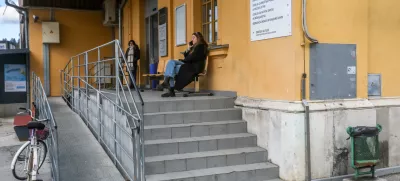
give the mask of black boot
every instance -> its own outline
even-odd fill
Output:
[[[170,89],[170,85],[169,84],[171,77],[165,77],[165,79],[163,83],[161,84],[163,88],[168,89]]]
[[[175,97],[174,87],[172,87],[168,90],[170,91],[167,93],[162,94],[161,97]]]

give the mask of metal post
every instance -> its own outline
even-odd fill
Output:
[[[76,111],[75,108],[75,103],[74,88],[74,71],[73,60],[72,58],[71,65],[71,70],[72,68],[71,73],[71,105],[74,111]]]
[[[117,39],[114,44],[115,50],[115,72],[116,88],[116,102],[118,106],[120,104],[118,100],[119,94],[120,94],[119,87],[119,82],[118,84],[119,78],[119,61],[120,63],[119,56],[119,50],[118,43],[119,43]]]
[[[88,87],[89,80],[88,82],[89,77],[88,79],[89,74],[88,61],[88,55],[87,51],[84,55],[85,63],[85,81],[86,81],[85,85],[85,89],[86,95],[84,101],[85,99],[86,105],[86,109],[85,107],[86,113],[86,120],[88,126],[88,124],[90,115],[89,117],[89,99],[90,99]]]
[[[142,105],[142,118],[141,118],[139,123],[140,127],[139,133],[140,139],[140,143],[139,143],[141,148],[140,149],[141,153],[140,157],[141,165],[141,170],[140,174],[141,178],[142,181],[145,181],[145,151],[144,134],[144,112],[145,107],[143,103]],[[138,115],[139,117],[140,119],[140,115]]]
[[[115,138],[114,141],[114,155],[115,153],[114,163],[116,166],[117,162],[117,156],[118,158],[117,151],[117,142],[116,138],[117,140],[116,134],[117,136],[117,132],[116,117],[116,107],[117,106],[113,105],[113,119],[112,117],[113,121],[114,137]]]
[[[139,172],[139,165],[140,165],[138,157],[139,156],[138,151],[139,153],[138,146],[138,139],[137,130],[131,128],[132,143],[133,149],[133,154],[134,164],[133,162],[134,168],[134,178],[136,178],[136,180],[140,181]]]
[[[98,48],[98,57],[97,59],[98,61],[96,65],[96,73],[97,75],[100,71],[101,73],[101,68],[103,67],[100,67],[100,64],[102,63],[99,63],[100,59],[100,48]],[[97,81],[98,81],[98,88],[100,92],[101,86],[101,77],[99,77]]]
[[[78,56],[78,62],[77,66],[78,70],[78,81],[77,79],[78,83],[78,111],[79,109],[78,115],[82,116],[81,115],[81,93],[80,84],[81,82],[80,77],[81,79],[80,74],[80,56]]]
[[[98,114],[97,119],[98,117],[99,127],[98,140],[100,143],[101,145],[102,133],[102,124],[101,111],[100,106],[101,108],[101,101],[100,92],[97,91],[97,102]]]

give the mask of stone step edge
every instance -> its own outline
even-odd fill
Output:
[[[266,150],[260,147],[247,147],[245,148],[226,149],[224,150],[206,151],[202,152],[186,153],[182,154],[166,155],[147,157],[146,157],[145,161],[146,163],[164,161],[176,160],[185,159],[199,158],[208,157],[219,156],[226,155],[230,155],[248,153],[262,152],[266,151]]]
[[[255,164],[250,164],[240,165],[221,167],[210,168],[179,172],[166,173],[164,174],[146,175],[146,181],[152,181],[169,180],[180,179],[198,177],[205,176],[222,174],[226,174],[235,172],[239,172],[264,169],[277,168],[277,166],[271,163],[257,163]]]
[[[242,123],[246,121],[240,120],[228,120],[226,121],[217,121],[207,122],[191,123],[177,124],[159,125],[149,125],[144,127],[145,130],[155,129],[170,128],[188,127],[193,126],[203,126],[214,125],[229,124]]]
[[[249,133],[239,133],[235,134],[231,134],[215,135],[211,136],[195,137],[180,138],[168,139],[151,140],[147,140],[145,141],[145,145],[152,145],[160,144],[177,143],[185,142],[200,141],[210,140],[225,139],[235,138],[246,137],[251,137],[256,136],[256,135]]]
[[[228,111],[236,110],[238,111],[242,109],[238,108],[225,108],[223,109],[214,109],[200,110],[196,110],[180,111],[175,111],[165,112],[149,113],[145,113],[144,116],[162,115],[171,114],[177,114],[192,113],[196,113],[200,112],[198,113],[205,112],[211,112]]]
[[[208,97],[200,99],[193,97],[187,97],[179,99],[161,99],[161,98],[158,100],[148,100],[144,101],[145,105],[147,103],[159,103],[170,102],[187,101],[203,101],[220,100],[226,100],[231,99],[235,100],[235,98],[233,97],[215,96],[210,96],[212,97]],[[140,103],[139,99],[135,97],[136,101],[137,99],[136,103]],[[131,104],[133,104],[132,100],[130,99],[127,101]],[[123,99],[123,103],[126,103],[125,99],[124,101]]]

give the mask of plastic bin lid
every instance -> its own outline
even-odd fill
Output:
[[[32,119],[29,114],[19,114],[21,115],[16,115],[14,118],[14,126],[26,126]]]

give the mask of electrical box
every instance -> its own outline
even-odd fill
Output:
[[[104,18],[103,25],[108,26],[114,26],[116,25],[117,17],[116,9],[117,7],[116,0],[106,0],[103,2],[103,6]]]
[[[368,77],[368,96],[381,96],[381,75],[379,74],[369,74]]]
[[[328,44],[318,43],[310,46],[310,92],[310,99],[313,100],[342,99],[349,99],[356,98],[357,85],[356,81],[357,75],[357,68],[356,64],[357,60],[356,53],[356,45],[350,44]]]
[[[42,22],[42,42],[45,43],[60,43],[60,38],[59,23],[57,22]]]

